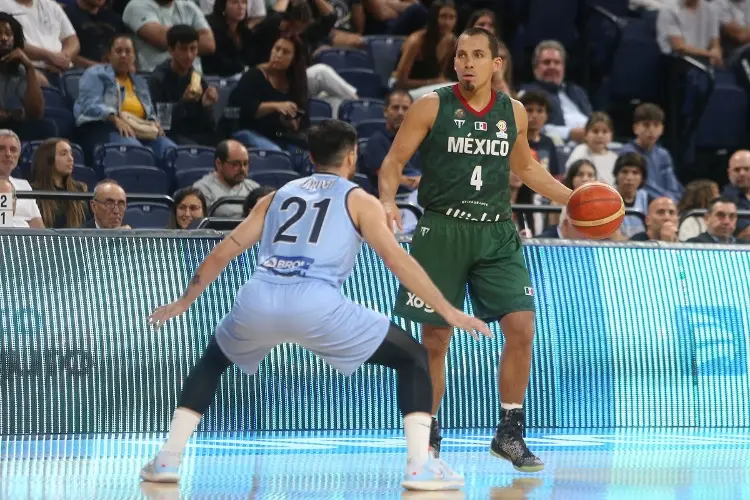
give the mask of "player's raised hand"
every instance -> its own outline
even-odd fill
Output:
[[[475,339],[479,339],[478,332],[491,339],[493,335],[488,326],[485,322],[477,318],[470,316],[459,310],[454,308],[454,309],[442,317],[454,327],[467,332],[471,334]]]
[[[386,221],[389,228],[393,228],[394,221],[399,231],[403,231],[403,225],[401,217],[400,211],[396,204],[392,202],[383,202],[383,206],[385,210],[386,214]]]
[[[179,299],[169,304],[155,309],[149,317],[149,324],[158,330],[169,320],[184,313],[189,308],[190,304],[180,299]]]

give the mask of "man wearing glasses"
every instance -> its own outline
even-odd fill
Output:
[[[209,208],[219,199],[223,197],[239,197],[246,198],[250,192],[260,187],[258,183],[248,178],[249,166],[249,154],[244,145],[234,140],[225,140],[218,145],[215,152],[215,170],[194,183],[194,187],[200,190],[204,195]],[[213,215],[221,217],[229,217],[242,218],[242,204],[224,204]]]
[[[99,182],[94,189],[94,197],[90,202],[91,211],[94,215],[94,220],[90,221],[84,226],[85,228],[108,229],[132,229],[128,226],[123,226],[122,222],[127,206],[126,194],[122,187],[114,180],[105,179]]]

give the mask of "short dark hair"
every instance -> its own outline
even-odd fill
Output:
[[[134,39],[130,34],[124,33],[117,33],[109,38],[108,48],[108,52],[111,52],[117,40],[124,39],[129,40],[133,46],[135,46]]]
[[[480,35],[485,36],[488,40],[490,47],[491,56],[494,58],[500,57],[500,45],[499,41],[495,35],[488,31],[482,28],[478,27],[470,27],[462,32],[460,36],[464,36],[465,35],[471,37]],[[458,39],[456,39],[456,50],[458,47]]]
[[[590,116],[588,120],[585,125],[585,131],[587,132],[591,130],[596,124],[603,123],[611,132],[614,129],[613,122],[611,118],[607,113],[603,112],[593,112]]]
[[[24,49],[25,45],[25,37],[22,25],[10,14],[4,12],[0,12],[0,22],[8,23],[11,30],[14,38],[14,42],[11,50],[17,48]]]
[[[737,206],[735,201],[727,197],[723,196],[719,196],[712,199],[709,203],[707,209],[707,213],[710,214],[713,212],[715,205],[720,203],[727,204],[731,204]]]
[[[174,49],[179,44],[190,44],[199,40],[199,34],[192,26],[181,24],[171,26],[167,32],[167,44],[169,48]]]
[[[357,133],[355,128],[350,124],[340,120],[330,119],[326,119],[309,128],[307,133],[310,157],[313,163],[316,167],[337,167],[341,166],[345,156],[354,149],[357,143]]]
[[[309,23],[312,19],[312,11],[306,0],[291,0],[286,10],[282,15],[284,19],[294,22]]]
[[[663,124],[665,119],[665,114],[661,107],[652,103],[645,103],[636,107],[634,111],[633,120],[634,124],[650,121],[658,122]]]
[[[630,167],[636,167],[641,171],[642,177],[642,185],[645,184],[647,177],[647,168],[645,158],[637,152],[626,152],[617,157],[612,174],[616,177],[623,168]]]
[[[214,165],[216,160],[220,160],[222,162],[226,162],[228,159],[230,154],[229,151],[231,143],[235,143],[239,144],[244,147],[246,147],[243,143],[234,139],[225,139],[218,143],[215,149],[214,158]]]
[[[530,90],[524,92],[522,96],[520,97],[520,101],[525,107],[529,105],[537,105],[543,107],[548,113],[551,106],[550,101],[546,93],[536,90]]]
[[[245,200],[243,204],[243,217],[247,217],[253,208],[261,198],[275,191],[275,189],[271,187],[267,186],[261,186],[248,193]]]
[[[407,90],[403,89],[394,89],[387,94],[384,100],[384,107],[386,108],[390,105],[392,97],[397,95],[401,95],[405,96],[409,98],[410,102],[413,102],[413,99],[411,95]]]

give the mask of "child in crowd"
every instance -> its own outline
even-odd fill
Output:
[[[613,171],[617,158],[617,154],[607,149],[612,140],[613,132],[613,124],[611,118],[604,112],[593,112],[585,126],[585,141],[574,148],[567,161],[566,168],[570,168],[574,163],[582,159],[589,160],[595,167],[599,175],[599,181],[614,185],[615,181]]]

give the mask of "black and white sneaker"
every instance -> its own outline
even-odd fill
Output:
[[[429,442],[429,446],[430,454],[435,459],[439,458],[442,438],[440,431],[440,427],[437,420],[434,416],[432,419],[431,426]]]
[[[524,421],[524,409],[514,409],[512,410],[501,410],[502,417],[490,446],[491,455],[507,460],[512,463],[515,469],[522,472],[540,472],[544,467],[543,462],[530,451],[523,438],[525,426]]]

